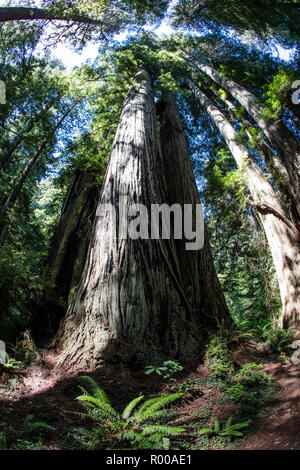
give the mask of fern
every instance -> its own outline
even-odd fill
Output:
[[[122,418],[125,419],[129,418],[132,412],[135,407],[144,397],[145,396],[141,396],[134,399],[127,405],[122,414]]]
[[[246,421],[241,423],[232,424],[232,416],[229,417],[222,429],[220,423],[216,415],[214,418],[214,426],[209,428],[203,428],[197,432],[201,435],[205,434],[218,436],[223,437],[228,437],[230,438],[234,436],[239,437],[243,436],[243,433],[238,430],[248,427],[251,421],[251,420]]]
[[[111,405],[110,401],[107,395],[103,389],[99,387],[96,381],[90,377],[88,376],[82,376],[81,379],[85,384],[86,388],[81,387],[81,388],[86,394],[91,395],[106,404]]]
[[[158,397],[154,399],[146,401],[134,416],[134,417],[137,422],[141,423],[150,418],[151,420],[151,417],[155,411],[157,411],[165,406],[170,403],[179,398],[184,394],[182,393],[176,393],[171,395],[163,397]]]
[[[165,417],[167,413],[163,408],[183,395],[182,393],[178,393],[167,396],[151,398],[141,405],[135,410],[138,404],[143,400],[143,396],[136,397],[128,403],[121,414],[113,408],[107,396],[94,380],[88,377],[82,377],[86,387],[79,387],[85,393],[75,398],[80,401],[86,410],[86,413],[75,413],[81,416],[87,416],[93,419],[98,423],[90,442],[90,448],[95,449],[103,447],[107,449],[118,448],[118,442],[124,442],[132,448],[139,449],[164,449],[169,448],[169,441],[165,436],[174,436],[186,431],[182,428],[156,424],[150,424],[150,422],[158,421],[161,417]]]
[[[97,411],[99,414],[104,416],[105,417],[110,417],[114,419],[121,419],[120,415],[111,405],[89,395],[81,395],[76,398],[76,399],[84,402],[88,402],[88,406],[92,407],[96,407]]]

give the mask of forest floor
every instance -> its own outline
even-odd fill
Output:
[[[172,447],[187,450],[203,449],[300,450],[300,366],[293,365],[290,361],[279,361],[266,356],[255,357],[254,353],[240,348],[234,355],[235,364],[242,365],[251,362],[257,362],[263,365],[263,369],[272,381],[273,387],[259,403],[248,411],[251,416],[251,425],[243,437],[230,440],[220,436],[199,436],[199,429],[212,425],[215,415],[222,424],[229,416],[233,416],[235,422],[240,422],[249,417],[245,409],[241,411],[236,402],[228,398],[220,381],[212,377],[208,368],[202,364],[194,371],[182,371],[176,377],[176,381],[166,382],[158,376],[145,375],[144,371],[130,371],[124,368],[112,368],[104,367],[91,371],[74,374],[55,368],[57,358],[51,351],[42,351],[40,357],[29,367],[2,375],[0,382],[0,439],[4,435],[7,448],[20,449],[43,449],[48,450],[81,449],[86,448],[85,438],[77,428],[92,429],[93,425],[91,421],[73,413],[82,410],[80,405],[75,399],[80,393],[80,375],[91,375],[107,393],[115,409],[122,410],[129,400],[142,393],[146,398],[163,393],[185,392],[183,396],[172,405],[172,424],[183,426],[188,432],[172,441]],[[37,422],[47,423],[49,428],[36,425]]]

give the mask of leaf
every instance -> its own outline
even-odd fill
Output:
[[[87,391],[87,393],[107,404],[111,405],[110,401],[108,397],[102,388],[100,387],[99,386],[95,380],[88,376],[81,376],[81,380],[85,383]]]
[[[146,435],[159,432],[159,433],[167,435],[175,435],[182,434],[180,433],[187,431],[183,428],[179,427],[175,427],[164,425],[151,425],[147,427],[142,431],[142,435]]]
[[[143,395],[132,400],[125,408],[122,414],[122,418],[124,419],[128,419],[130,416],[132,412],[132,411],[135,407],[144,397]]]
[[[155,399],[151,399],[145,402],[139,410],[138,409],[137,415],[140,419],[145,420],[146,418],[150,418],[153,412],[156,411],[179,398],[185,394],[182,393],[176,393],[168,396],[162,397],[158,397]]]
[[[108,417],[120,419],[121,417],[119,413],[109,404],[105,403],[100,400],[88,395],[83,395],[76,397],[77,400],[87,402],[87,404],[91,406],[96,408],[99,412]]]
[[[220,424],[218,419],[215,415],[214,420],[214,428],[216,432],[219,432],[220,430]]]
[[[210,428],[203,428],[199,430],[198,433],[200,435],[206,434],[212,432],[212,429]]]

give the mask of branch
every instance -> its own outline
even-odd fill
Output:
[[[265,203],[258,202],[254,202],[248,198],[245,200],[252,206],[256,208],[259,213],[264,214],[273,214],[273,215],[281,220],[293,230],[295,230],[295,226],[294,225],[284,214],[279,212],[271,206]]]
[[[61,12],[51,12],[50,10],[37,8],[15,7],[7,7],[3,8],[0,8],[0,22],[18,21],[23,20],[50,20],[71,21],[77,23],[82,23],[99,26],[103,26],[103,21],[88,17],[74,14],[74,15]]]

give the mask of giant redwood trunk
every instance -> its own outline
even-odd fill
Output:
[[[220,85],[238,101],[253,118],[264,133],[275,150],[286,170],[286,174],[282,173],[282,182],[286,182],[286,175],[288,179],[286,183],[293,198],[294,212],[297,211],[297,219],[300,220],[300,145],[295,138],[291,131],[284,125],[282,121],[276,121],[268,122],[264,119],[263,114],[264,109],[255,96],[245,88],[237,83],[223,76],[217,71],[211,67],[202,63],[186,52],[181,51],[182,55],[195,65],[199,70],[208,76],[216,83]]]
[[[63,207],[58,225],[55,231],[51,245],[48,264],[49,270],[49,276],[52,285],[47,296],[47,309],[52,332],[57,330],[59,323],[65,315],[75,289],[80,280],[84,267],[94,220],[98,197],[100,190],[95,184],[94,178],[89,174],[81,170],[77,170],[72,184],[69,190]]]
[[[230,322],[230,317],[214,266],[207,230],[204,230],[204,246],[202,250],[185,250],[185,243],[183,239],[174,240],[179,262],[179,271],[185,293],[189,301],[190,307],[196,319],[201,311],[201,321],[214,329],[217,319],[223,318]],[[171,96],[159,103],[157,107],[161,148],[167,185],[169,205],[179,203],[182,207],[186,204],[200,205],[200,201],[186,141],[177,107],[175,98]]]
[[[289,219],[285,215],[274,191],[271,185],[264,176],[263,172],[246,147],[238,141],[238,136],[233,127],[218,108],[208,98],[188,77],[186,80],[201,107],[207,111],[226,142],[239,168],[243,173],[245,181],[253,199],[252,204],[258,211],[266,236],[273,259],[275,267],[280,290],[282,305],[282,315],[280,321],[282,327],[295,326],[300,327],[300,247],[299,232]]]
[[[199,359],[207,322],[207,318],[200,309],[197,313],[193,310],[190,293],[186,291],[180,272],[180,260],[173,239],[162,239],[119,237],[114,228],[112,212],[103,210],[104,204],[110,204],[118,210],[122,197],[127,197],[126,206],[142,203],[150,210],[151,204],[168,203],[168,191],[163,160],[160,147],[154,101],[148,74],[141,70],[126,98],[114,141],[97,211],[101,216],[96,217],[85,267],[79,286],[73,298],[66,317],[61,325],[55,342],[61,355],[59,365],[78,365],[86,367],[93,366],[102,362],[122,362],[141,365],[172,357],[186,363],[196,363]],[[219,285],[215,282],[216,289],[209,309],[209,301],[202,305],[208,312],[223,315],[227,312]],[[198,272],[208,267],[203,263]],[[221,299],[218,305],[216,296]],[[206,263],[211,262],[208,255]]]

